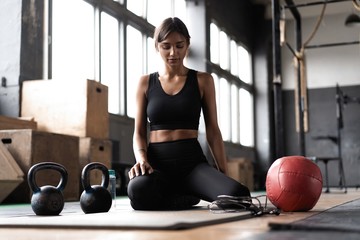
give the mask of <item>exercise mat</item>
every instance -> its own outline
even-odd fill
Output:
[[[249,211],[233,213],[226,213],[216,214],[209,211],[206,206],[199,206],[189,210],[175,211],[135,211],[127,207],[122,206],[105,213],[85,214],[81,211],[80,207],[75,204],[65,204],[65,207],[59,216],[37,216],[31,211],[31,207],[27,206],[29,210],[24,210],[24,206],[17,214],[13,211],[7,215],[0,214],[0,228],[70,228],[93,229],[146,229],[169,230],[186,229],[246,219],[253,217]]]
[[[270,222],[269,225],[271,229],[276,230],[318,230],[350,232],[355,232],[360,233],[360,198],[352,201],[336,206],[327,210],[311,216],[307,218],[290,223],[278,223]]]

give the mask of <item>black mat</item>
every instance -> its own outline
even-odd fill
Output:
[[[313,231],[293,230],[285,230],[281,231],[273,231],[262,233],[247,237],[246,240],[360,240],[360,233],[352,232],[329,231]]]
[[[278,223],[270,222],[269,225],[272,230],[314,230],[319,231],[323,230],[330,231],[336,231],[349,232],[360,233],[360,198],[329,209],[301,220],[290,223]]]

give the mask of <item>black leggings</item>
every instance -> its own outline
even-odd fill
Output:
[[[207,201],[211,202],[217,199],[217,196],[223,194],[235,196],[251,196],[248,188],[217,170],[209,165],[197,139],[188,139],[161,143],[150,143],[148,147],[148,161],[155,170],[153,174],[139,176],[130,180],[128,187],[128,194],[133,208],[139,210],[157,210],[171,208],[170,203],[174,198],[186,196],[192,196]]]

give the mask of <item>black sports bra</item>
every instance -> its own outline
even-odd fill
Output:
[[[176,95],[168,95],[163,89],[160,82],[158,72],[150,74],[147,95],[147,114],[150,125],[150,130],[163,130],[186,129],[192,129],[197,130],[199,125],[199,121],[202,104],[202,101],[198,84],[197,75],[197,71],[190,69],[188,72],[186,81],[182,89]]]

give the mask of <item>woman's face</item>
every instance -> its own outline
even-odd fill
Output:
[[[185,37],[177,32],[171,32],[163,41],[158,43],[157,49],[160,54],[161,57],[166,65],[173,66],[178,66],[183,64],[183,61],[187,53],[188,47],[189,46],[187,42]]]

